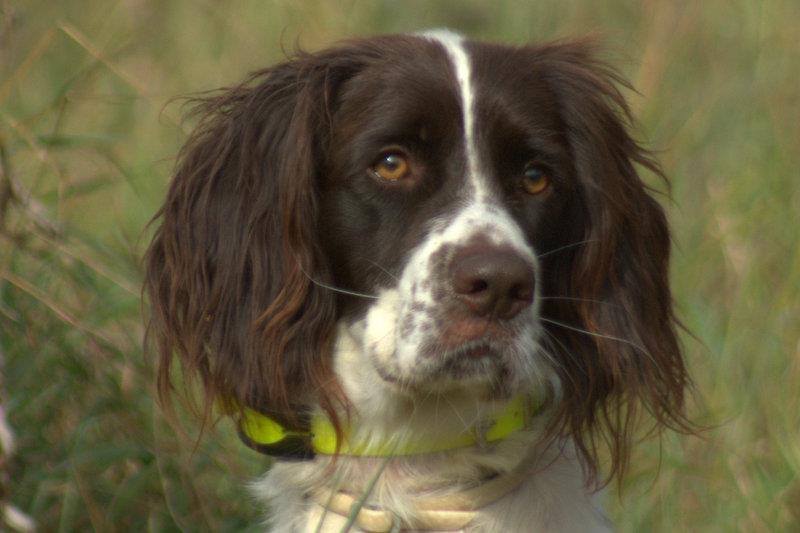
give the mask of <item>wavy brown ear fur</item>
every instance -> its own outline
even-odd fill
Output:
[[[315,238],[317,220],[316,163],[325,147],[325,127],[335,86],[359,65],[356,55],[338,52],[329,56],[301,54],[286,63],[255,73],[240,86],[195,101],[194,113],[201,119],[182,150],[166,200],[155,220],[161,221],[146,256],[145,287],[152,309],[148,332],[160,355],[158,378],[159,395],[166,404],[173,388],[171,370],[176,354],[187,377],[199,377],[204,393],[206,414],[216,400],[228,406],[248,406],[268,412],[292,428],[302,424],[298,417],[312,401],[320,404],[335,421],[334,404],[341,396],[331,369],[330,348],[336,316],[334,296],[311,281],[328,279],[327,266]]]
[[[691,432],[692,426],[685,416],[684,395],[689,382],[677,336],[668,277],[670,238],[664,213],[636,172],[637,165],[664,177],[656,161],[627,133],[632,117],[618,86],[629,87],[615,71],[593,57],[591,42],[553,45],[540,51],[549,83],[560,103],[563,124],[580,188],[572,237],[577,246],[554,255],[554,268],[571,273],[555,291],[575,298],[550,301],[544,311],[551,336],[559,340],[551,347],[560,353],[563,398],[555,422],[558,431],[572,434],[591,479],[597,479],[599,447],[609,448],[611,464],[606,481],[624,474],[636,425],[646,411],[659,428],[666,427]]]

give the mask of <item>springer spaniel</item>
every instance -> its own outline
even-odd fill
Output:
[[[207,413],[219,407],[237,419],[245,442],[279,458],[254,490],[269,500],[272,531],[466,531],[470,532],[605,531],[612,529],[601,508],[600,487],[624,471],[636,424],[644,416],[658,427],[685,429],[684,394],[688,379],[678,342],[668,281],[669,235],[664,213],[637,174],[637,166],[660,174],[658,165],[628,132],[630,113],[618,87],[626,84],[584,41],[513,47],[470,41],[446,30],[355,40],[257,72],[240,85],[197,101],[198,125],[182,151],[147,258],[146,287],[153,308],[149,331],[160,352],[159,390],[163,399],[171,394],[173,358],[202,385]]]

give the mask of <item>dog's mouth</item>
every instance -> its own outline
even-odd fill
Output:
[[[491,399],[502,399],[509,395],[509,378],[511,371],[505,353],[508,348],[483,341],[466,343],[455,348],[446,349],[433,345],[422,348],[417,364],[412,369],[404,371],[375,362],[376,371],[383,380],[404,392],[414,395],[444,394],[466,391]]]
[[[468,378],[491,370],[501,364],[503,355],[501,349],[489,343],[471,343],[453,350],[449,350],[437,356],[441,362],[437,374],[450,378]]]
[[[459,361],[473,362],[485,358],[496,358],[500,356],[499,349],[488,343],[471,343],[474,345],[467,345],[451,351],[456,352],[452,354],[445,354],[444,357],[448,362]]]
[[[398,291],[386,291],[376,305],[371,307],[364,320],[354,322],[352,332],[364,348],[365,362],[371,366],[392,392],[415,399],[428,396],[470,394],[479,398],[502,399],[519,392],[536,377],[536,315],[528,311],[505,321],[493,316],[475,316],[445,306],[415,309],[413,305],[404,305]]]

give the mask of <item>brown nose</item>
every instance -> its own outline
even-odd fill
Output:
[[[530,305],[533,299],[535,278],[532,266],[527,260],[512,250],[493,247],[482,247],[478,249],[466,249],[454,257],[451,264],[451,277],[454,291],[458,299],[474,314],[482,317],[486,316],[508,320]]]

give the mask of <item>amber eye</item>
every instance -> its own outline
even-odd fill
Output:
[[[410,171],[410,166],[407,159],[403,155],[396,153],[385,153],[370,167],[370,171],[378,178],[389,181],[397,181],[406,177]]]
[[[527,194],[533,195],[537,195],[545,191],[548,187],[550,183],[550,177],[545,169],[540,165],[529,163],[524,169],[522,181],[522,187]]]

